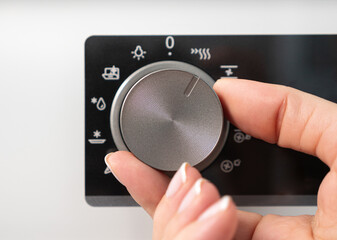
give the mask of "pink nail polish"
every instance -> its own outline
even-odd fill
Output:
[[[219,212],[224,211],[228,208],[231,198],[230,196],[224,196],[217,202],[211,206],[202,214],[201,215],[198,219],[198,221],[201,221],[210,217],[218,213]]]
[[[186,182],[187,178],[186,171],[187,167],[189,164],[185,162],[181,166],[172,179],[167,189],[166,193],[166,197],[170,197],[174,195],[178,190],[182,184]]]
[[[186,195],[180,205],[178,209],[178,212],[180,212],[187,208],[192,202],[196,196],[200,195],[203,182],[205,181],[205,180],[201,178],[197,180],[194,185]]]

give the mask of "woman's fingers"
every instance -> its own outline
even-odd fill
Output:
[[[168,176],[152,168],[140,161],[132,154],[128,152],[121,151],[107,155],[105,160],[107,165],[116,178],[125,186],[131,195],[139,205],[141,205],[148,213],[152,218],[155,210],[166,190],[170,180]]]
[[[201,176],[199,172],[188,164],[184,163],[175,174],[170,183],[165,194],[160,202],[157,207],[156,211],[154,215],[154,224],[153,239],[162,239],[163,235],[168,223],[175,214],[184,198],[191,188],[195,183]]]
[[[189,190],[180,203],[178,208],[168,223],[165,230],[164,235],[166,240],[173,239],[177,234],[180,231],[186,226],[197,219],[200,215],[206,209],[220,198],[217,188],[213,184],[202,178],[199,178]]]
[[[249,240],[253,239],[253,236],[255,232],[255,230],[257,226],[260,222],[262,218],[263,217],[259,214],[251,212],[248,212],[237,210],[237,214],[238,222],[237,230],[235,234],[235,239],[245,240]]]
[[[212,207],[208,214],[204,213],[206,209],[220,198],[219,194],[215,186],[206,180],[202,179],[200,174],[197,170],[186,163],[183,164],[174,176],[169,184],[169,178],[164,174],[144,164],[129,152],[117,152],[107,155],[105,160],[115,177],[124,185],[125,185],[132,196],[154,219],[154,226],[153,239],[171,239],[179,233],[180,238],[186,236],[187,232],[181,230],[188,226],[188,229],[193,229],[200,224],[207,222],[208,229],[212,232],[210,236],[216,237],[229,229],[229,237],[235,233],[236,217],[234,204],[228,199],[228,205],[221,204],[222,208]],[[228,215],[233,216],[231,224],[224,226],[215,221],[227,221]],[[205,231],[200,239],[207,239],[206,228]],[[203,213],[206,220],[197,220]],[[195,234],[193,234],[189,239],[195,239]],[[226,210],[229,205],[234,205],[228,208],[233,210]],[[191,222],[198,222],[198,224],[191,224]],[[214,219],[209,215],[214,215]],[[221,212],[218,215],[217,211]]]
[[[177,240],[187,240],[191,239],[196,240],[206,240],[210,239],[215,240],[229,240],[233,239],[237,226],[237,220],[236,209],[234,204],[230,197],[226,196],[219,200],[214,203],[203,212],[200,215],[196,220],[192,222],[180,231],[174,239]]]
[[[228,119],[235,125],[250,135],[272,143],[277,143],[281,146],[290,148],[318,156],[332,169],[321,185],[318,197],[318,209],[313,226],[315,237],[327,237],[337,235],[337,206],[337,139],[336,135],[337,129],[337,108],[335,104],[303,92],[287,87],[244,80],[220,80],[213,86],[219,96]],[[237,222],[237,217],[234,205],[230,200],[227,206],[224,200],[210,210],[199,219],[192,221],[196,216],[191,212],[187,214],[192,222],[186,225],[189,221],[179,217],[179,209],[185,197],[200,176],[197,170],[185,164],[183,170],[179,170],[168,188],[169,178],[164,174],[142,163],[131,154],[126,152],[118,152],[108,156],[106,162],[114,174],[126,187],[135,200],[153,217],[155,209],[155,237],[160,238],[164,233],[164,229],[169,226],[174,234],[178,231],[177,239],[214,239],[226,237],[231,238],[234,234]],[[259,220],[259,216],[246,223],[241,219],[246,219],[247,214],[243,213],[244,217],[239,215],[239,225],[249,225],[253,229]],[[199,204],[204,207],[209,203],[206,198]],[[170,220],[176,218],[176,227]],[[250,235],[252,231],[248,231],[243,237]]]
[[[313,226],[313,233],[317,238],[324,239],[331,239],[337,235],[337,134],[337,105],[333,103],[309,94],[288,87],[245,80],[226,79],[217,81],[214,87],[222,103],[225,112],[229,120],[235,125],[247,133],[257,138],[289,148],[317,156],[330,167],[330,171],[321,184],[318,194],[318,208]]]
[[[271,143],[276,143],[281,146],[304,152],[312,155],[316,155],[331,167],[337,156],[337,109],[336,104],[309,94],[289,87],[246,80],[228,79],[216,81],[214,88],[222,103],[225,113],[231,122],[245,132],[255,137]]]
[[[337,167],[335,162],[334,166],[327,175],[320,186],[318,194],[317,203],[318,209],[315,215],[314,221],[312,227],[313,225],[313,233],[316,239],[336,239],[337,233]]]

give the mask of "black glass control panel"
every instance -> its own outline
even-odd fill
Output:
[[[241,35],[239,36],[92,36],[85,42],[85,196],[88,203],[94,206],[123,206],[136,205],[126,190],[112,175],[106,167],[104,160],[105,154],[117,150],[110,128],[110,113],[115,94],[126,79],[137,70],[149,64],[164,61],[179,61],[195,66],[204,71],[215,80],[222,78],[241,78],[290,86],[337,103],[337,35]],[[216,184],[221,194],[231,194],[238,205],[315,205],[317,192],[321,181],[328,171],[328,167],[317,158],[255,139],[231,124],[225,145],[218,156],[202,173],[205,178]]]

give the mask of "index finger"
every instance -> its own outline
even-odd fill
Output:
[[[331,167],[337,156],[337,105],[333,103],[315,96],[289,87],[246,80],[230,79],[222,79],[215,82],[214,89],[219,97],[227,117],[231,122],[245,132],[255,137],[271,143],[276,143],[280,146],[304,152],[318,157]]]

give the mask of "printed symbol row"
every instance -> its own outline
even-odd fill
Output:
[[[221,171],[225,173],[229,173],[233,171],[234,169],[234,167],[240,167],[242,162],[240,159],[236,159],[233,161],[229,160],[225,160],[220,163],[220,167]],[[107,166],[104,171],[105,176],[106,175],[111,173],[111,171]]]
[[[250,140],[251,138],[251,136],[247,134],[245,134],[238,129],[234,130],[236,133],[234,135],[234,141],[237,143],[241,143],[245,141],[246,140]],[[93,132],[93,137],[96,139],[89,139],[88,141],[92,144],[102,144],[107,140],[105,139],[99,139],[97,138],[101,137],[101,131],[97,130]]]
[[[241,143],[246,140],[250,140],[251,138],[251,136],[247,134],[245,134],[238,129],[234,130],[236,133],[234,135],[234,141],[237,143]],[[92,144],[101,144],[105,143],[106,139],[101,139],[101,131],[97,130],[96,129],[93,133],[93,139],[89,139],[88,141]]]
[[[120,68],[114,65],[111,67],[105,67],[102,76],[104,80],[120,80]],[[224,70],[225,76],[220,77],[222,78],[238,78],[235,73],[238,68],[238,65],[221,65],[220,68]],[[201,52],[205,52],[202,50],[194,49],[193,51],[193,55],[194,54]],[[206,54],[210,53],[208,52],[210,51],[205,51]],[[210,55],[207,57],[205,58],[210,58]]]

